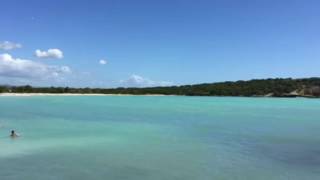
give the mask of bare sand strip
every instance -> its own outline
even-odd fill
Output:
[[[125,94],[89,94],[71,93],[0,93],[0,96],[165,96],[167,95],[157,94],[147,94],[143,95]]]

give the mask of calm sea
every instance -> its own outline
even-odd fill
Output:
[[[0,97],[0,180],[7,180],[107,180],[214,180],[314,180],[320,178],[320,99],[255,98],[209,97],[139,96],[41,96],[36,97]],[[13,128],[22,136],[12,140],[7,136]]]

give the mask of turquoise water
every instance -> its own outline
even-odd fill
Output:
[[[320,178],[320,99],[243,98],[219,97],[131,96],[55,96],[41,97],[0,97],[0,180],[58,180],[71,179],[80,180],[97,179],[122,180],[126,179],[133,180],[211,180],[215,179],[222,180],[312,180]],[[7,138],[11,129],[15,129],[22,136],[16,139]]]

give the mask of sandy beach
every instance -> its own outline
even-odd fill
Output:
[[[165,96],[167,95],[157,94],[147,94],[143,95],[125,94],[89,94],[71,93],[0,93],[0,96]]]

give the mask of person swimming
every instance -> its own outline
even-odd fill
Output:
[[[14,132],[16,131],[12,130],[10,136],[11,138],[15,138],[20,136],[16,133]]]

